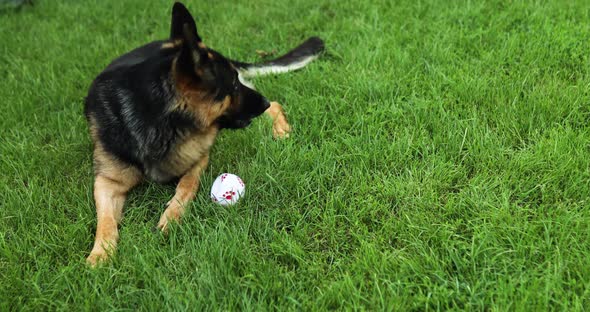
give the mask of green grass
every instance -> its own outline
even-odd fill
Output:
[[[391,310],[581,310],[590,304],[590,10],[585,1],[355,1],[317,0],[208,1],[186,0],[206,44],[233,58],[255,61],[257,49],[284,52],[313,34],[326,40],[327,55],[300,72],[255,80],[261,93],[284,104],[295,133],[286,141],[273,141],[270,121],[262,117],[246,130],[223,132],[215,146],[201,188],[182,225],[174,227],[168,237],[151,232],[175,187],[148,183],[134,190],[127,201],[118,253],[111,264],[92,270],[83,263],[93,244],[95,217],[92,189],[91,144],[82,112],[82,100],[91,81],[113,57],[149,41],[167,37],[171,1],[120,0],[40,1],[20,9],[0,12],[0,310],[59,310],[269,310],[380,309]],[[246,181],[247,195],[238,206],[226,208],[212,204],[207,194],[214,178],[221,172],[235,172]]]

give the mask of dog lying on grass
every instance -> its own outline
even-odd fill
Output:
[[[319,56],[324,47],[321,39],[314,36],[282,57],[259,64],[249,64],[228,59],[205,45],[198,34],[194,19],[184,5],[178,2],[173,5],[170,39],[148,43],[117,58],[93,81],[85,102],[85,112],[94,146],[93,154],[95,175],[94,190],[97,218],[95,243],[87,261],[92,266],[106,259],[115,250],[118,239],[118,224],[121,220],[127,192],[146,178],[163,183],[179,178],[174,197],[170,200],[156,227],[165,232],[172,221],[178,222],[198,189],[200,176],[208,164],[210,148],[220,130],[245,128],[256,117],[265,112],[273,119],[273,135],[278,138],[286,137],[291,130],[279,103],[269,101],[252,87],[245,79],[253,76],[291,71],[303,67]]]

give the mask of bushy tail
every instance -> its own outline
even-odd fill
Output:
[[[255,64],[232,61],[244,78],[253,77],[271,74],[283,73],[299,69],[305,66],[317,58],[324,49],[324,43],[319,37],[311,37],[288,53],[273,60]]]

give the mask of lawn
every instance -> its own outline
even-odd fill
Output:
[[[314,34],[326,40],[327,52],[317,61],[299,72],[255,79],[259,91],[284,105],[294,131],[288,140],[272,140],[271,120],[261,117],[244,131],[224,131],[215,145],[200,189],[182,224],[172,228],[168,237],[152,231],[175,186],[146,183],[132,191],[126,204],[118,253],[111,263],[92,270],[84,261],[92,246],[95,228],[91,143],[83,113],[83,99],[93,78],[115,57],[146,42],[168,36],[171,0],[38,0],[34,6],[0,12],[0,310],[264,310],[368,309],[373,310],[580,310],[590,305],[590,9],[585,1],[338,1],[334,0],[184,1],[196,18],[203,42],[230,57],[247,61],[260,60],[255,50],[283,53]],[[220,207],[211,202],[207,193],[215,177],[222,172],[233,172],[244,178],[248,195],[235,207]]]

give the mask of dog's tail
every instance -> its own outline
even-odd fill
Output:
[[[284,55],[272,60],[254,64],[232,61],[232,62],[238,69],[241,75],[245,78],[274,74],[283,73],[299,69],[305,66],[317,58],[324,49],[324,43],[319,37],[311,37],[301,44],[289,52]]]

